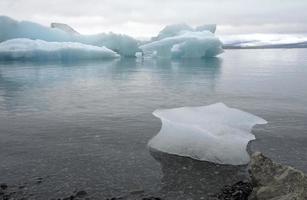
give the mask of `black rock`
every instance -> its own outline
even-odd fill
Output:
[[[225,186],[217,196],[219,200],[247,200],[253,189],[252,184],[249,182],[240,181],[231,186],[229,185]]]
[[[142,198],[142,200],[163,200],[161,198],[157,197],[144,197],[146,198]]]
[[[82,190],[80,192],[79,190],[76,194],[77,197],[83,197],[87,195],[87,192]]]
[[[75,198],[76,197],[72,195],[69,197],[63,198],[63,200],[74,200]]]
[[[120,197],[114,197],[106,199],[107,200],[122,200],[124,198]]]
[[[2,200],[9,200],[10,198],[10,196],[8,195],[3,195],[2,198]]]
[[[19,188],[17,189],[23,189],[27,186],[23,185],[21,185],[17,187]]]
[[[7,184],[3,183],[1,185],[0,183],[0,187],[2,190],[6,190],[8,188]]]

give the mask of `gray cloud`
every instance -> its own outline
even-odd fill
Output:
[[[298,33],[307,32],[307,27],[306,23],[307,15],[307,1],[301,0],[198,0],[110,0],[89,0],[85,1],[67,0],[54,0],[50,1],[36,0],[0,0],[0,15],[6,15],[21,20],[28,20],[33,21],[47,25],[54,21],[68,23],[78,30],[85,33],[89,33],[109,31],[120,32],[136,36],[150,36],[154,35],[164,26],[168,24],[184,22],[195,26],[206,23],[217,23],[220,28],[218,29],[220,34],[235,33],[264,32],[276,33]]]

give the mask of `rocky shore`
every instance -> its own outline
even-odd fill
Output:
[[[210,200],[307,200],[307,176],[302,172],[289,166],[278,164],[273,161],[259,152],[255,152],[252,156],[249,169],[250,180],[240,181],[232,185],[225,185],[218,194],[211,194]],[[24,196],[23,191],[26,187],[26,185],[13,186],[3,183],[0,186],[0,200],[21,200],[36,199],[32,195]],[[143,191],[133,191],[129,194],[124,196],[107,198],[106,200],[161,200],[164,198],[153,196],[146,196]],[[56,199],[51,200],[90,200],[89,194],[83,190],[75,191],[69,196]],[[37,178],[34,184],[40,184],[43,180],[43,178]]]
[[[259,152],[257,152],[252,155],[251,161],[249,167],[249,173],[251,178],[251,182],[239,182],[231,186],[226,186],[222,189],[220,194],[217,195],[217,199],[222,200],[307,200],[307,179],[306,175],[302,172],[289,166],[279,164],[274,162],[270,159]]]

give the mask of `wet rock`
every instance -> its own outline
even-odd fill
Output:
[[[19,188],[17,189],[23,189],[27,186],[23,185],[21,185],[17,187]]]
[[[276,163],[259,152],[257,152],[252,155],[250,166],[250,172],[252,180],[254,187],[250,200],[307,200],[307,179],[306,175],[302,172],[294,168]]]
[[[82,190],[80,191],[78,191],[75,196],[77,197],[81,197],[82,198],[86,196],[87,194],[87,192]]]
[[[222,188],[221,192],[217,195],[217,199],[222,200],[248,200],[248,198],[252,191],[252,185],[250,182],[244,181],[240,181],[232,185],[227,185]]]
[[[0,187],[2,190],[6,190],[8,187],[8,185],[4,183],[2,183],[1,185],[0,183]]]
[[[63,200],[74,200],[75,198],[75,196],[71,195],[71,196],[63,198]]]
[[[142,200],[163,200],[159,197],[144,197],[146,198],[142,198]]]
[[[37,178],[36,179],[36,183],[38,184],[42,183],[43,179],[44,178],[39,177]]]
[[[121,197],[114,197],[106,199],[107,200],[123,200],[123,198]]]
[[[2,196],[2,200],[10,200],[10,195],[5,194],[5,195]]]

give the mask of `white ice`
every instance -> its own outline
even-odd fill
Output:
[[[181,34],[182,32],[189,31],[193,32],[195,31],[199,32],[200,31],[208,31],[212,33],[215,33],[216,29],[216,24],[205,24],[194,28],[186,24],[182,23],[180,24],[176,24],[168,25],[162,29],[156,37],[152,38],[152,41],[160,40],[164,38],[169,37],[175,36]]]
[[[168,25],[161,30],[157,36],[158,37],[155,37],[151,40],[160,40],[168,37],[172,37],[177,35],[184,31],[193,31],[193,28],[188,25],[183,23],[184,24],[176,24]]]
[[[13,39],[0,43],[0,60],[55,60],[73,60],[92,59],[115,58],[120,57],[117,53],[105,47],[100,47],[83,44],[79,43],[69,42],[48,42],[40,40],[24,39]]]
[[[143,50],[145,55],[154,55],[160,57],[190,58],[213,57],[223,52],[222,45],[219,39],[212,33],[208,31],[181,31],[174,36],[166,37],[162,39],[156,41],[150,42],[139,47]]]
[[[0,42],[11,39],[21,38],[36,39],[42,40],[50,42],[77,42],[101,47],[104,46],[118,53],[123,56],[135,56],[135,53],[139,51],[138,45],[138,41],[133,38],[129,36],[125,35],[110,33],[103,33],[94,35],[90,35],[72,34],[66,31],[61,30],[57,28],[51,28],[43,26],[42,25],[26,21],[17,21],[5,16],[0,16]]]
[[[149,141],[148,145],[152,148],[166,153],[189,157],[199,160],[212,162],[221,164],[240,165],[247,164],[249,161],[249,155],[246,150],[248,142],[255,139],[255,137],[251,132],[253,126],[257,124],[266,124],[267,122],[263,119],[249,113],[236,109],[228,107],[222,103],[218,103],[207,106],[195,107],[184,107],[171,109],[159,110],[154,111],[153,114],[162,121],[162,126],[160,132]]]

